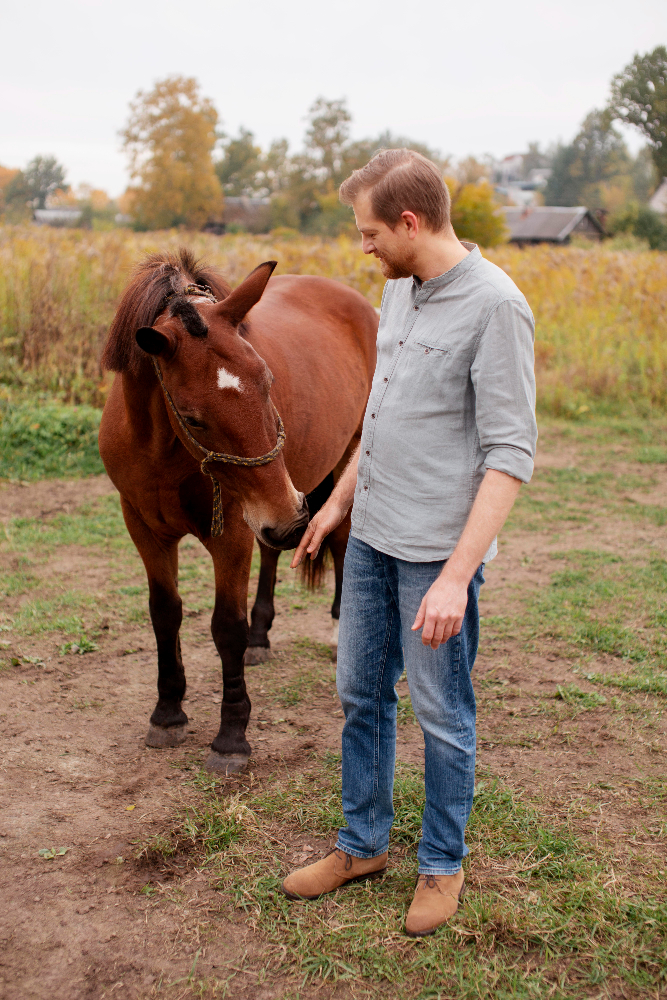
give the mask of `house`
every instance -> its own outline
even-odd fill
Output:
[[[75,226],[80,219],[82,214],[81,210],[76,208],[45,208],[45,209],[34,209],[34,221],[41,225],[61,226]]]
[[[667,214],[667,177],[664,177],[661,183],[652,196],[649,201],[649,205],[651,209],[662,214]]]
[[[252,233],[265,233],[270,229],[271,209],[271,198],[225,196],[222,216],[220,220],[206,222],[203,231],[221,235],[227,232],[246,231]]]
[[[599,242],[606,235],[602,224],[586,207],[530,206],[523,207],[505,206],[502,210],[505,214],[506,223],[510,233],[510,241],[522,244],[549,242],[564,245],[568,243],[573,235],[580,235]]]
[[[525,154],[512,154],[495,163],[493,173],[495,188],[496,192],[511,205],[521,207],[532,206],[540,203],[539,193],[545,188],[552,170],[542,166],[525,171]]]

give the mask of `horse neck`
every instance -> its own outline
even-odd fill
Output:
[[[144,440],[151,439],[154,446],[169,446],[173,444],[176,435],[169,419],[165,398],[152,365],[148,359],[142,361],[138,371],[125,371],[122,375],[122,395],[127,416],[136,436]]]

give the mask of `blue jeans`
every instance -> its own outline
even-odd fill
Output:
[[[458,871],[468,850],[463,839],[473,799],[476,738],[475,730],[476,708],[471,676],[478,646],[479,630],[478,597],[483,578],[481,565],[468,587],[468,602],[461,632],[435,651],[421,642],[421,633],[410,630],[423,597],[442,570],[444,562],[412,563],[385,554],[350,536],[345,561],[339,632],[337,686],[346,719],[342,736],[342,800],[347,827],[340,829],[337,847],[356,857],[371,858],[386,852],[394,816],[393,801],[397,705],[395,686],[405,666],[413,709],[424,734],[426,803],[418,852],[419,874],[449,875]]]

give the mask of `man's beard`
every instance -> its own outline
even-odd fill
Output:
[[[410,254],[400,259],[383,254],[379,259],[382,273],[388,280],[411,277],[413,274],[414,255]]]

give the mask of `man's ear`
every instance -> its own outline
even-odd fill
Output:
[[[171,356],[175,347],[175,343],[166,335],[151,327],[142,327],[136,331],[135,338],[137,344],[144,352],[152,356]]]
[[[267,261],[255,268],[247,278],[223,300],[215,306],[216,313],[229,322],[235,327],[239,325],[251,308],[259,301],[272,274],[278,261]]]

